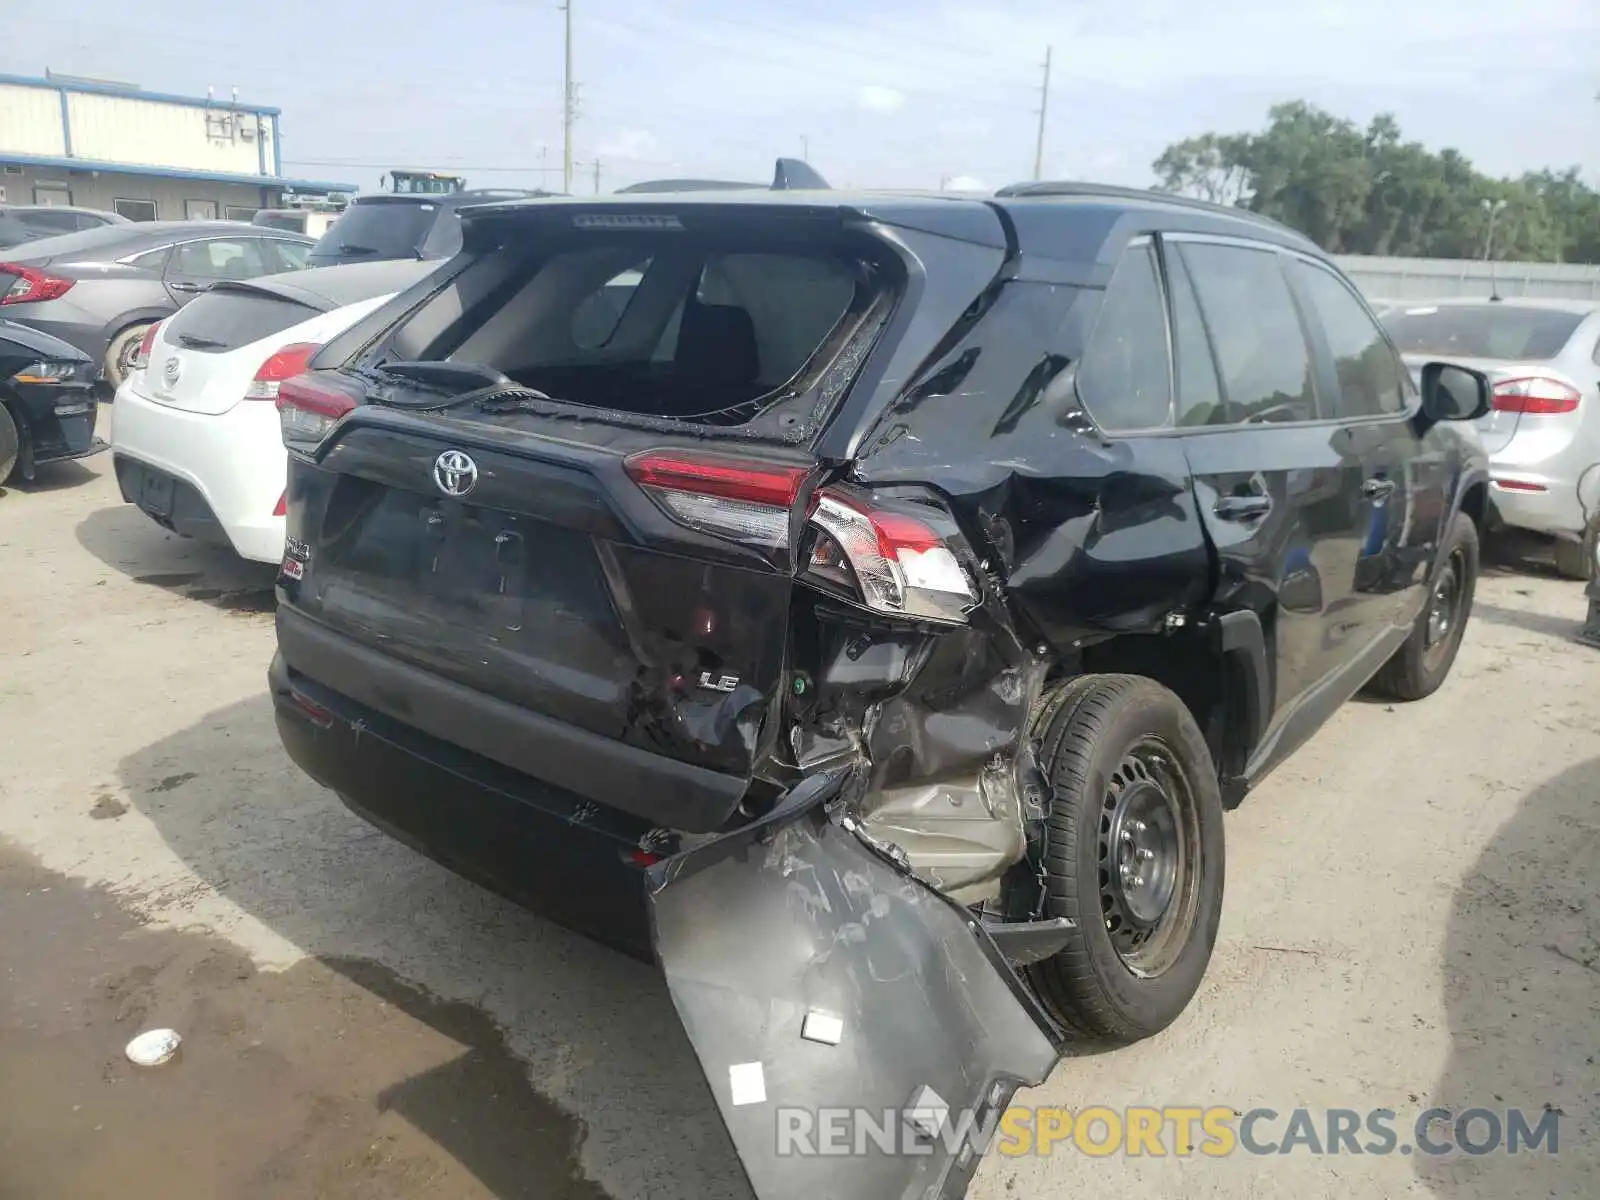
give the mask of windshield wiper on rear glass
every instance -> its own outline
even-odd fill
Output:
[[[226,342],[185,333],[178,333],[178,340],[184,347],[192,349],[216,349],[226,347]]]
[[[380,253],[379,249],[370,246],[348,243],[340,243],[337,248],[340,253],[359,255],[371,255]]]

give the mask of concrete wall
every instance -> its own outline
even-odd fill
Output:
[[[1420,300],[1461,296],[1522,296],[1547,298],[1600,300],[1600,265],[1503,262],[1490,263],[1480,260],[1429,259],[1370,256],[1340,256],[1336,259],[1370,301]]]
[[[187,218],[185,201],[214,201],[217,217],[225,217],[227,206],[251,210],[275,205],[278,193],[274,188],[166,178],[82,169],[27,168],[20,174],[0,173],[0,186],[5,188],[5,201],[13,204],[66,203],[115,212],[115,199],[154,201],[157,208],[155,219],[174,220]]]

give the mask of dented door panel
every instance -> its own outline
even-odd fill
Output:
[[[1179,441],[1163,437],[1108,438],[1099,433],[1075,397],[1075,361],[1091,327],[1100,292],[1021,280],[1007,284],[993,301],[996,311],[930,365],[865,436],[853,471],[869,487],[922,481],[940,489],[1017,614],[1060,653],[1081,640],[1108,633],[1155,631],[1169,614],[1191,608],[1209,595],[1211,563]]]
[[[855,782],[852,771],[814,777],[784,800],[766,821],[682,853],[652,868],[650,903],[655,950],[677,1009],[758,1200],[938,1200],[963,1196],[987,1142],[1018,1087],[1041,1083],[1057,1059],[1056,1032],[979,925],[965,910],[898,870],[825,813],[823,804]],[[823,1153],[832,1137],[849,1152]]]

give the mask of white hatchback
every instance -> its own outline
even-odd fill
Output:
[[[396,294],[438,268],[438,262],[387,261],[319,269],[219,284],[147,333],[126,379],[117,392],[112,412],[112,456],[122,496],[172,532],[229,546],[245,559],[276,563],[283,557],[286,466],[275,403],[280,382],[303,371],[317,350]]]

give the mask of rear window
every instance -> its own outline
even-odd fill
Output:
[[[312,259],[335,258],[350,260],[411,257],[418,251],[440,210],[437,204],[402,202],[353,203],[323,235],[312,250]]]
[[[148,231],[135,229],[130,233],[130,226],[123,224],[107,224],[86,230],[41,238],[26,244],[27,260],[65,255],[112,251],[105,257],[118,257],[149,245],[153,239]]]
[[[647,416],[737,426],[758,414],[810,364],[844,318],[866,293],[862,264],[847,254],[818,247],[773,250],[727,246],[679,237],[657,247],[638,234],[618,239],[599,238],[544,258],[523,281],[514,281],[491,301],[466,314],[430,351],[447,351],[449,361],[487,365],[558,400]]]
[[[1402,353],[1497,359],[1547,359],[1557,356],[1584,318],[1581,313],[1503,304],[1486,303],[1482,305],[1457,305],[1389,310],[1380,317]]]
[[[274,335],[318,315],[319,310],[297,302],[261,293],[237,290],[202,293],[165,323],[164,340],[201,353],[224,353]]]

